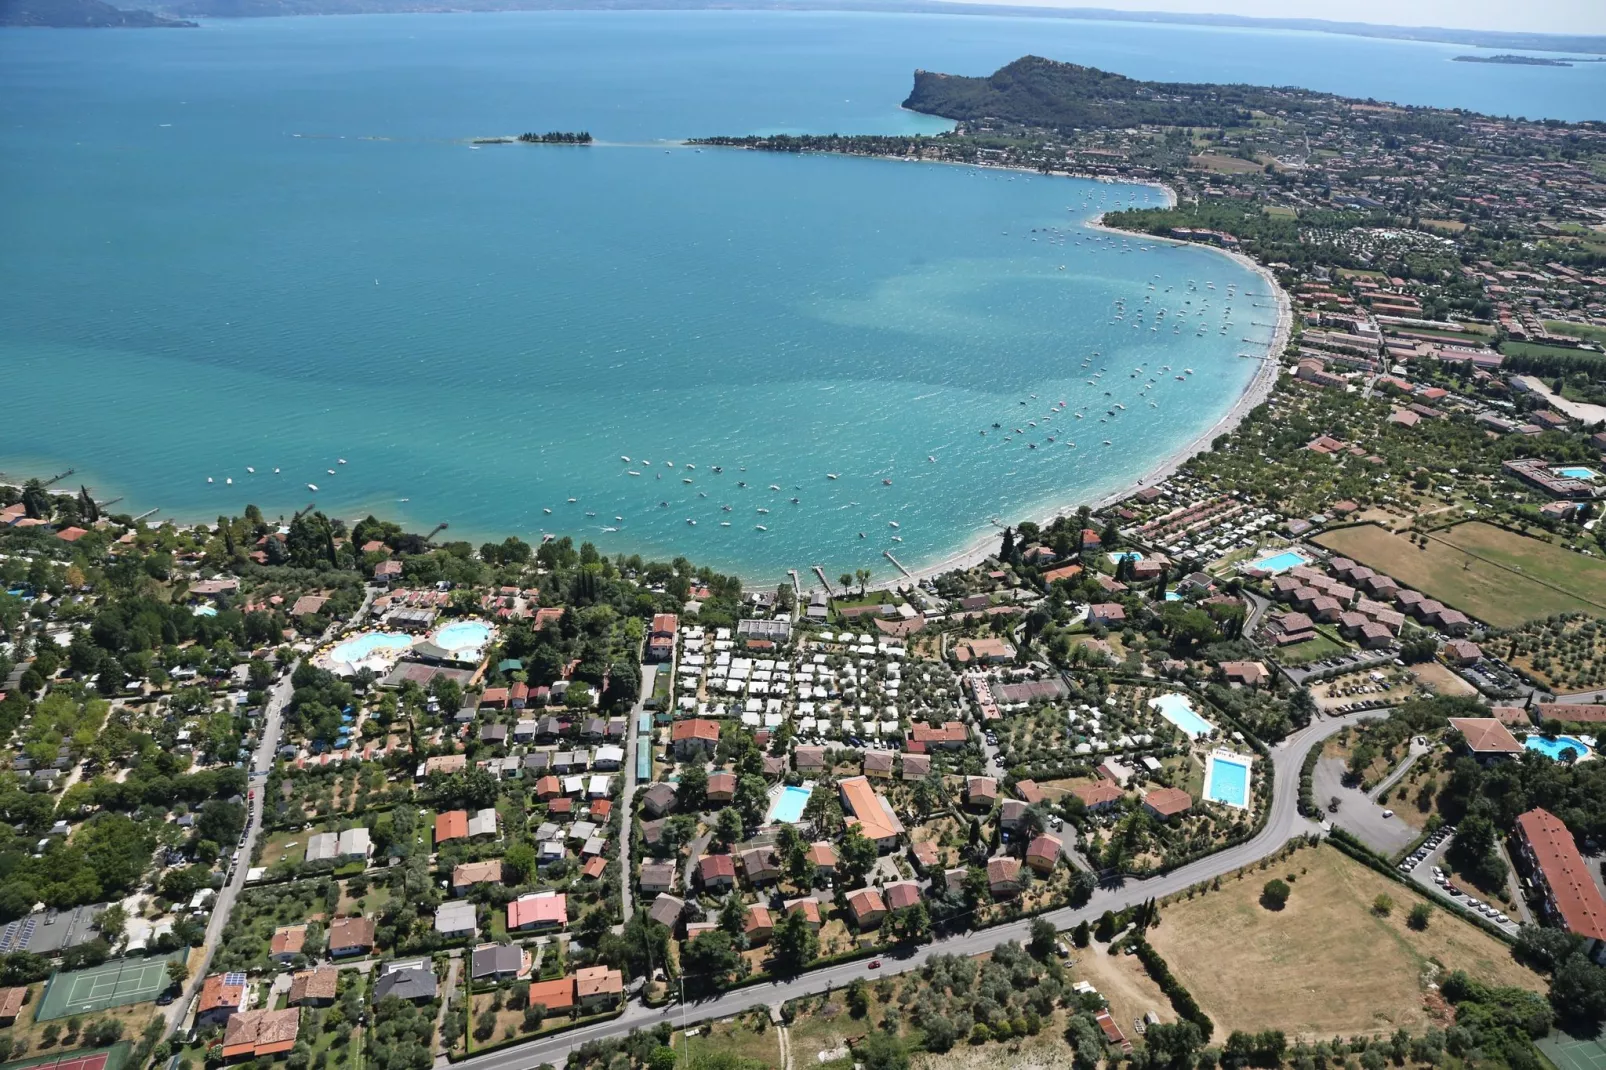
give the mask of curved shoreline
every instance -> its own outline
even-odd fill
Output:
[[[1058,506],[1040,519],[1028,517],[1043,526],[1074,512],[1084,503],[1096,512],[1128,497],[1139,489],[1170,477],[1188,460],[1209,450],[1215,438],[1236,428],[1247,414],[1270,397],[1280,371],[1280,358],[1289,341],[1292,329],[1292,305],[1289,297],[1268,268],[1242,253],[1159,236],[1145,235],[1104,226],[1102,213],[1082,224],[1090,229],[1130,238],[1136,236],[1151,240],[1206,249],[1232,259],[1264,280],[1277,303],[1277,324],[1259,368],[1231,407],[1213,425],[1152,467],[1136,480],[1089,503],[1075,501]],[[909,569],[907,574],[869,585],[876,589],[894,588],[939,576],[950,571],[975,567],[993,555],[997,535],[973,541],[968,547],[931,564]],[[1175,192],[1163,184],[1131,182],[1159,187],[1167,196],[1171,208],[1177,203]]]

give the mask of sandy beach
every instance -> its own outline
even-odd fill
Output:
[[[1263,280],[1277,304],[1277,323],[1265,357],[1233,406],[1212,426],[1131,483],[1092,502],[1073,501],[1058,507],[1044,517],[1025,517],[1045,526],[1060,517],[1074,513],[1085,503],[1095,511],[1125,499],[1138,490],[1169,478],[1189,459],[1210,449],[1213,440],[1235,428],[1249,412],[1266,400],[1276,383],[1280,368],[1280,358],[1289,343],[1292,327],[1292,303],[1270,270],[1244,254],[1211,246],[1204,246],[1248,268]],[[937,561],[909,569],[909,574],[887,579],[871,586],[884,589],[931,578],[956,569],[968,569],[981,563],[997,552],[1000,536],[995,533],[980,539],[965,549]],[[1102,214],[1084,224],[1090,228],[1125,237],[1182,245],[1195,243],[1119,230],[1102,225]],[[1176,202],[1175,192],[1161,184],[1172,207]]]

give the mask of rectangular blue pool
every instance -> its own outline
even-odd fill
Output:
[[[1309,559],[1303,554],[1289,550],[1252,562],[1248,567],[1274,574],[1278,574],[1309,563]]]
[[[1214,726],[1195,711],[1187,697],[1178,693],[1170,693],[1150,699],[1149,705],[1158,710],[1163,717],[1193,739],[1197,739],[1207,736],[1214,730]]]
[[[784,787],[772,805],[767,820],[770,823],[796,824],[802,819],[803,811],[812,792],[807,788],[789,785]]]
[[[1570,466],[1553,469],[1555,475],[1567,478],[1589,481],[1593,481],[1599,478],[1600,474],[1591,468],[1580,466]]]
[[[1240,808],[1247,808],[1248,799],[1249,766],[1247,761],[1231,759],[1218,755],[1210,755],[1207,761],[1206,777],[1204,791],[1205,798]]]

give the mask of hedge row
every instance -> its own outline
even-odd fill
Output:
[[[1214,1026],[1212,1021],[1199,1006],[1193,996],[1175,977],[1162,957],[1143,938],[1139,937],[1132,941],[1136,954],[1151,977],[1170,1001],[1173,1008],[1180,1017],[1195,1024],[1199,1028],[1203,1042],[1208,1043],[1213,1033]]]

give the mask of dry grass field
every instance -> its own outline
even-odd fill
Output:
[[[1370,524],[1326,532],[1314,540],[1322,546],[1360,562],[1473,617],[1499,627],[1512,627],[1530,619],[1565,612],[1599,612],[1606,607],[1606,562],[1578,555],[1535,539],[1519,536],[1493,526],[1472,522],[1433,534],[1426,549]]]
[[[1235,1030],[1280,1029],[1293,1036],[1320,1037],[1424,1028],[1430,1021],[1424,986],[1438,974],[1438,963],[1493,983],[1544,991],[1544,979],[1515,962],[1507,945],[1438,909],[1425,932],[1410,930],[1405,914],[1417,900],[1410,892],[1326,845],[1302,850],[1264,872],[1256,870],[1196,899],[1166,906],[1150,941],[1216,1024],[1218,1037]],[[1287,908],[1274,913],[1259,904],[1259,896],[1266,879],[1296,874]],[[1371,904],[1380,893],[1389,895],[1396,904],[1387,918],[1373,914]]]

